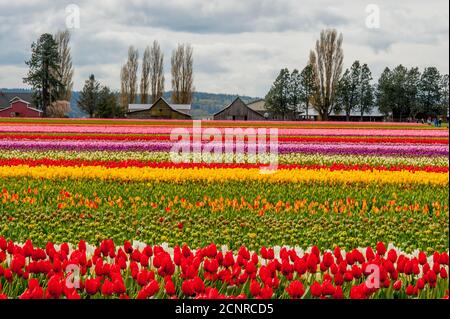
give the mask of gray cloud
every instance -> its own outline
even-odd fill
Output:
[[[309,53],[322,28],[334,27],[344,34],[344,50],[346,67],[357,58],[372,67],[375,75],[386,66],[394,66],[400,63],[420,66],[435,65],[443,72],[448,72],[449,45],[448,4],[447,0],[412,0],[407,3],[380,0],[381,28],[376,30],[365,28],[366,4],[358,0],[335,1],[291,0],[129,0],[66,0],[62,1],[40,0],[0,0],[0,86],[10,86],[23,87],[22,81],[26,68],[24,62],[30,56],[30,46],[43,32],[54,33],[65,26],[65,6],[73,2],[80,7],[81,29],[72,30],[72,53],[75,70],[75,88],[79,89],[91,72],[99,79],[116,90],[119,86],[120,65],[125,61],[129,44],[138,48],[141,56],[145,47],[155,39],[160,42],[165,55],[166,88],[170,90],[170,54],[178,43],[190,42],[194,48],[195,86],[200,91],[228,92],[264,96],[281,67],[302,68],[306,63]]]

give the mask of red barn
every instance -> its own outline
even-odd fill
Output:
[[[0,109],[0,117],[42,117],[43,112],[33,107],[32,107],[30,103],[16,96],[9,101],[9,106]]]

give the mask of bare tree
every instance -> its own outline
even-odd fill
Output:
[[[51,103],[47,109],[47,113],[48,117],[57,118],[61,118],[65,117],[71,110],[69,101],[59,100]]]
[[[183,59],[184,51],[183,47],[179,45],[176,50],[173,51],[171,59],[171,65],[172,87],[172,103],[179,103],[181,99],[181,79],[182,75],[181,74]]]
[[[311,52],[310,57],[310,62],[314,67],[317,78],[317,91],[313,99],[313,105],[319,114],[319,120],[327,120],[329,115],[333,108],[335,100],[337,85],[342,72],[343,62],[343,54],[342,45],[343,37],[341,33],[340,36],[334,28],[321,31],[320,38],[316,43],[315,52]]]
[[[129,97],[129,75],[128,71],[127,64],[126,64],[122,66],[120,75],[121,81],[120,101],[120,105],[124,113],[128,111]]]
[[[142,64],[142,70],[140,88],[141,104],[145,104],[148,102],[149,90],[149,79],[151,66],[150,55],[150,48],[147,46],[144,52]]]
[[[138,51],[136,48],[135,50],[133,46],[130,46],[128,52],[128,60],[126,66],[127,66],[128,76],[128,103],[135,103],[135,101],[137,93],[137,81],[138,59]]]
[[[72,64],[71,54],[71,50],[69,45],[70,39],[70,33],[67,29],[63,31],[58,31],[54,37],[57,47],[59,59],[59,71],[56,76],[61,84],[57,88],[57,95],[60,100],[70,101],[72,93],[73,85],[73,78],[74,72]]]
[[[171,69],[172,79],[172,103],[188,104],[192,102],[192,95],[194,90],[193,83],[193,50],[191,45],[187,44],[188,45],[178,45],[177,49],[173,51],[171,61],[172,71]]]
[[[161,50],[159,43],[155,40],[151,48],[150,53],[150,80],[152,99],[153,103],[164,94],[164,82],[165,81],[163,68],[163,64],[164,56]]]

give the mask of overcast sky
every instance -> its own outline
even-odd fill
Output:
[[[166,90],[170,90],[170,58],[172,51],[178,43],[192,43],[194,50],[194,83],[197,91],[258,96],[264,96],[280,69],[284,67],[302,69],[306,64],[308,55],[323,28],[332,27],[343,33],[344,62],[346,68],[356,59],[369,64],[376,79],[385,66],[393,67],[401,63],[407,66],[436,66],[443,73],[449,73],[449,5],[447,0],[372,1],[350,0],[305,0],[87,0],[75,1],[15,0],[0,0],[0,87],[25,87],[21,79],[28,73],[24,61],[30,57],[30,45],[43,33],[53,33],[66,27],[66,21],[72,22],[70,13],[65,12],[68,4],[75,4],[79,7],[80,21],[79,28],[71,29],[72,37],[71,45],[75,72],[75,89],[80,89],[90,73],[94,73],[99,81],[115,89],[119,88],[120,67],[126,60],[128,45],[138,47],[141,59],[145,47],[155,40],[159,41],[165,56]],[[366,24],[367,16],[366,7],[370,4],[376,4],[380,10],[380,28],[368,28]]]

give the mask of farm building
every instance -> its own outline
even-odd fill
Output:
[[[238,97],[232,102],[232,103],[220,111],[214,114],[214,120],[239,120],[243,121],[252,120],[265,120],[264,114],[257,111],[251,108]]]
[[[43,112],[33,107],[31,103],[32,99],[32,93],[10,93],[0,92],[0,117],[42,117]]]
[[[128,112],[126,114],[126,118],[137,119],[181,119],[179,120],[187,119],[191,119],[190,110],[192,105],[188,104],[172,104],[168,103],[165,99],[161,97],[156,102],[151,105],[147,104],[130,104]]]
[[[269,111],[267,109],[265,105],[265,101],[262,99],[248,104],[247,106],[252,109],[262,114],[264,114],[265,118],[272,120],[283,120],[283,116],[278,115],[274,115]],[[318,120],[318,113],[311,105],[308,109],[308,114],[307,116],[305,110],[302,110],[296,114],[288,115],[284,117],[284,120],[311,120],[311,121]],[[385,119],[385,115],[379,112],[377,108],[373,108],[370,112],[363,114],[363,121],[381,122]],[[329,120],[334,121],[346,121],[346,116],[345,112],[334,113],[332,112],[329,116]],[[356,111],[352,111],[350,115],[350,121],[361,121],[361,114]]]

